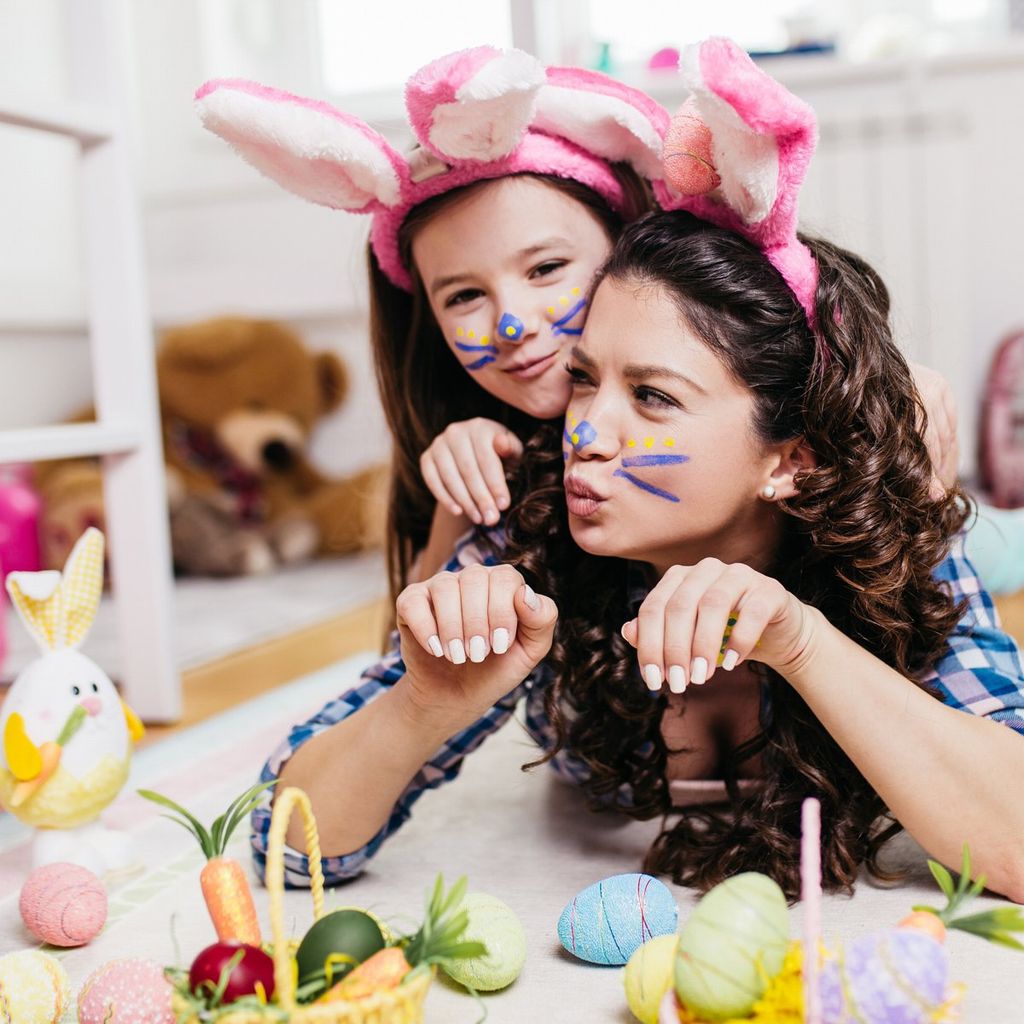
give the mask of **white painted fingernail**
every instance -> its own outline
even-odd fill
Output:
[[[485,515],[485,521],[487,525],[493,525],[497,523],[499,519],[499,513],[494,509],[488,509]]]
[[[443,657],[443,648],[439,638],[437,635],[433,635],[428,638],[428,646],[435,657]]]
[[[507,629],[502,627],[494,630],[492,637],[492,649],[495,654],[504,654],[508,650],[510,635]]]
[[[654,691],[659,690],[662,684],[662,674],[659,666],[653,663],[645,666],[643,672],[644,677],[646,684],[650,690]]]
[[[529,585],[524,585],[524,599],[526,604],[533,610],[538,610],[540,606],[539,600],[536,594]]]
[[[730,649],[726,651],[722,664],[722,668],[727,671],[732,671],[736,666],[739,660],[739,655],[737,651],[733,649]]]
[[[685,669],[679,665],[670,665],[668,672],[668,681],[671,692],[678,694],[684,693],[686,687],[686,676]]]
[[[483,661],[487,653],[487,643],[483,635],[475,635],[470,638],[469,645],[469,658],[474,663],[479,663]]]
[[[460,665],[466,662],[466,656],[464,646],[462,640],[458,639],[450,640],[448,647],[450,660],[455,664]]]
[[[693,660],[691,667],[690,679],[691,683],[699,685],[705,683],[708,671],[708,663],[706,659],[702,657],[698,657]]]

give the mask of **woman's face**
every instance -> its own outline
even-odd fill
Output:
[[[416,233],[411,251],[435,317],[453,354],[482,387],[501,401],[541,420],[559,417],[566,411],[571,385],[564,367],[566,350],[580,336],[586,311],[585,296],[594,274],[610,252],[611,244],[602,224],[587,207],[536,178],[520,176],[494,180],[433,218]]]
[[[764,446],[752,430],[753,399],[750,390],[731,376],[724,363],[683,321],[676,305],[661,287],[605,279],[597,289],[584,333],[571,353],[572,396],[567,412],[563,448],[566,459],[565,482],[571,535],[588,553],[647,561],[661,571],[674,564],[693,564],[706,556],[761,566],[777,538],[778,520],[772,505],[758,497],[765,484],[774,483],[782,449]]]

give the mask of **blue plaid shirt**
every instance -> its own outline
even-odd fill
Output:
[[[959,537],[947,558],[936,568],[935,577],[948,583],[955,600],[967,599],[966,611],[949,639],[946,653],[921,680],[948,705],[971,714],[990,717],[1024,735],[1024,687],[1019,650],[1014,640],[1001,630],[993,603],[963,553],[963,540]],[[410,817],[413,806],[423,793],[457,777],[464,758],[508,721],[520,699],[525,701],[524,726],[542,750],[549,751],[555,744],[555,732],[543,708],[550,672],[543,662],[516,688],[498,702],[479,721],[447,740],[407,785],[383,827],[364,847],[344,856],[323,858],[324,878],[328,885],[356,877],[384,842]],[[263,768],[260,781],[274,780],[295,750],[312,737],[354,713],[396,683],[405,672],[396,632],[386,657],[362,674],[361,683],[327,704],[311,719],[294,727]],[[490,544],[482,544],[473,533],[461,541],[447,569],[454,572],[470,564],[496,565],[501,534],[490,531]],[[270,824],[269,796],[252,814],[252,843],[257,871],[263,877]],[[293,887],[309,886],[309,870],[306,855],[286,848],[285,883]],[[563,749],[550,763],[557,773],[578,784],[586,780],[589,769],[569,751]]]

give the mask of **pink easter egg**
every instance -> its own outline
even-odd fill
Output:
[[[97,876],[84,867],[72,863],[58,862],[43,866],[32,872],[21,890],[19,908],[26,927],[37,937],[54,946],[69,947],[84,945],[93,939],[103,928],[107,915],[107,896],[103,885]]]
[[[666,180],[680,193],[687,196],[704,195],[720,185],[720,178],[715,167],[712,151],[712,136],[709,128],[698,116],[681,110],[672,119],[664,141],[663,161]]]
[[[112,961],[99,968],[90,975],[78,995],[78,1024],[175,1024],[176,1018],[171,1005],[172,987],[164,976],[162,967],[152,961],[133,958]]]

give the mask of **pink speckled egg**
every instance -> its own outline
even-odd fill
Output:
[[[712,150],[713,140],[709,128],[699,117],[684,108],[673,117],[664,140],[663,161],[666,179],[677,191],[686,196],[696,196],[703,195],[718,187],[721,182],[715,166]]]
[[[161,966],[150,960],[130,958],[113,961],[99,968],[87,979],[78,996],[78,1024],[175,1024],[176,1019],[171,1006],[171,985],[165,978]]]
[[[93,939],[103,928],[107,915],[107,896],[103,884],[95,874],[83,867],[71,863],[59,862],[46,865],[33,871],[21,890],[19,905],[22,918],[27,928],[37,937],[54,946],[69,947],[84,945]]]

